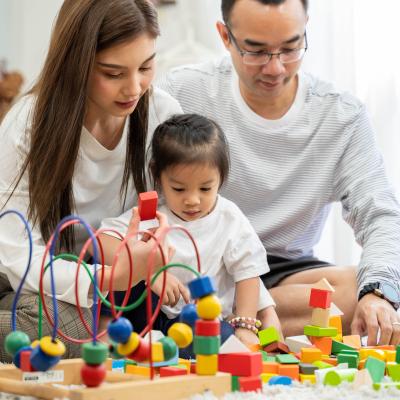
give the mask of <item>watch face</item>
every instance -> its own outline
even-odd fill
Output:
[[[395,303],[399,303],[400,301],[400,294],[398,289],[394,286],[390,284],[385,282],[386,283],[381,283],[380,288],[380,289],[386,298],[391,302]]]

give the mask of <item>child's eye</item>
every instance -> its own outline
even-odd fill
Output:
[[[185,189],[181,188],[172,187],[173,190],[177,192],[183,192],[184,190]]]
[[[211,190],[212,189],[208,187],[204,187],[200,189],[201,191],[206,192]]]
[[[122,77],[124,75],[121,73],[117,74],[105,73],[105,76],[111,79],[118,79]]]
[[[152,70],[152,67],[141,67],[140,70],[141,71],[145,72],[148,71]]]

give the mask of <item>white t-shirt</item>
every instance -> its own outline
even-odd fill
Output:
[[[193,221],[183,221],[170,211],[165,205],[158,209],[166,214],[171,225],[180,225],[187,229],[193,237],[199,250],[201,265],[201,273],[213,278],[217,289],[217,293],[222,305],[222,317],[224,318],[231,314],[234,303],[235,289],[235,283],[247,279],[259,276],[269,271],[265,250],[260,240],[246,217],[234,203],[218,195],[217,204],[212,212],[203,218]],[[192,267],[197,270],[196,254],[190,240],[181,230],[172,230],[167,237],[170,244],[175,248],[176,252],[170,263],[181,263]],[[115,219],[106,218],[102,224],[102,228],[114,229],[125,235],[132,213],[129,211]],[[168,270],[184,284],[196,278],[194,274],[182,268],[175,267]],[[260,280],[259,310],[275,304],[269,293]],[[185,303],[182,297],[175,307],[163,306],[162,309],[169,318],[174,318],[179,314]]]
[[[73,211],[94,228],[98,228],[102,219],[106,217],[115,217],[132,208],[136,201],[136,194],[132,181],[126,193],[130,193],[124,207],[119,194],[122,181],[126,155],[128,124],[126,122],[120,142],[113,150],[106,149],[83,127],[79,152],[73,179],[73,193],[76,207]],[[28,133],[31,123],[31,112],[35,97],[28,96],[21,99],[7,114],[0,127],[0,209],[11,192],[10,188],[24,161],[28,150]],[[28,257],[28,240],[22,223],[14,216],[7,215],[0,220],[0,271],[6,274],[12,287],[16,290],[24,273]],[[149,113],[148,144],[156,126],[173,114],[182,112],[178,103],[169,95],[160,89],[155,88],[150,98]],[[76,304],[74,291],[76,263],[58,259],[54,264],[57,298],[68,303]],[[40,268],[45,246],[39,227],[35,226],[32,232],[34,245],[31,269],[24,286],[24,291],[38,292]],[[29,203],[28,184],[26,172],[5,209],[16,209],[26,216]],[[87,307],[91,304],[88,294],[90,283],[87,273],[81,268],[79,280],[79,299],[82,306]],[[76,254],[78,255],[88,236],[80,226],[76,226]],[[45,273],[44,288],[46,293],[51,294],[50,273]],[[43,181],[43,190],[47,189]]]

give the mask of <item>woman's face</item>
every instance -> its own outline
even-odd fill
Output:
[[[94,66],[89,78],[88,87],[89,111],[97,113],[101,116],[110,115],[116,117],[125,117],[133,112],[140,98],[148,89],[154,77],[155,59],[155,39],[146,34],[143,34],[133,40],[119,44],[113,47],[104,50],[97,53]]]

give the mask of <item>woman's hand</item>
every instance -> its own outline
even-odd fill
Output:
[[[274,326],[278,332],[280,337],[280,341],[284,341],[281,325],[274,306],[271,306],[257,312],[257,318],[261,321],[262,325],[261,329],[259,330],[265,329],[270,326]]]
[[[259,339],[257,335],[252,331],[248,329],[244,328],[236,328],[235,331],[235,335],[240,341],[246,345],[250,345],[259,344]]]
[[[166,285],[164,295],[162,302],[164,305],[175,306],[178,302],[181,296],[184,298],[185,303],[189,303],[190,299],[190,295],[189,291],[184,284],[181,283],[180,280],[170,273],[166,272]],[[164,276],[163,274],[160,274],[154,283],[151,288],[154,293],[160,297],[162,289]]]

